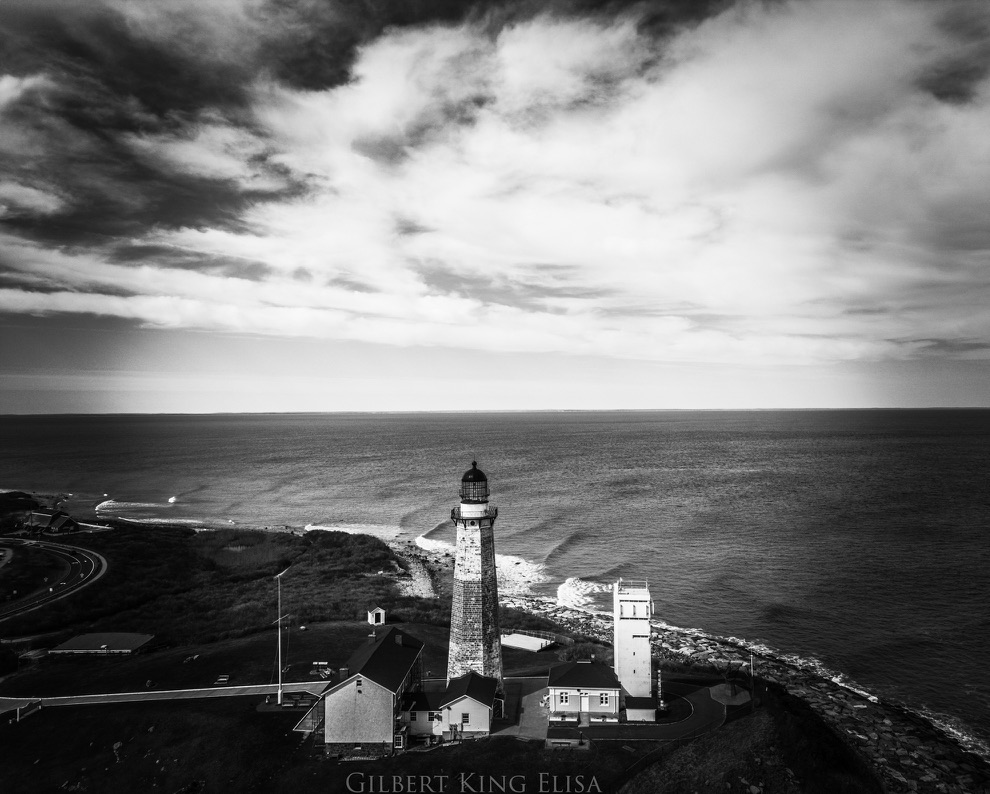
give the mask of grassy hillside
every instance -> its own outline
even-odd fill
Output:
[[[317,530],[301,535],[230,529],[202,533],[176,526],[137,526],[120,524],[111,532],[75,535],[67,542],[101,552],[110,562],[109,572],[98,582],[71,597],[3,625],[6,637],[62,630],[130,631],[154,634],[165,643],[205,642],[239,636],[269,627],[277,615],[275,574],[288,568],[282,579],[283,613],[291,614],[296,624],[322,620],[351,620],[364,618],[367,604],[376,602],[389,609],[394,617],[430,621],[443,620],[445,612],[436,602],[398,597],[396,582],[405,573],[389,547],[375,537]]]

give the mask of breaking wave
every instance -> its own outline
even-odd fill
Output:
[[[95,510],[97,513],[104,512],[117,512],[131,510],[149,510],[166,509],[174,503],[175,496],[166,503],[135,502],[119,501],[112,499],[108,499],[96,505]]]
[[[569,577],[557,588],[557,604],[561,606],[588,611],[604,613],[604,611],[591,608],[595,601],[594,594],[609,592],[613,589],[611,585],[583,580],[576,577]]]

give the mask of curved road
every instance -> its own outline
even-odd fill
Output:
[[[62,575],[47,591],[43,589],[0,609],[0,621],[24,614],[73,594],[95,582],[105,574],[109,567],[106,559],[96,552],[78,547],[47,541],[12,538],[3,538],[0,543],[7,548],[32,547],[39,548],[59,558],[68,565],[68,572]]]

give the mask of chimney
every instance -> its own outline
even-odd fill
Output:
[[[395,636],[395,643],[400,646],[404,645],[403,644],[403,636],[400,632],[396,632],[394,636]]]
[[[369,636],[368,634],[368,643],[373,645],[376,641],[377,637],[377,632],[378,631],[374,630],[373,631]]]
[[[349,677],[349,667],[340,667],[339,670],[340,681],[343,681]]]

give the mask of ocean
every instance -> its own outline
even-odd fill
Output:
[[[454,540],[449,510],[456,504],[460,477],[474,459],[488,475],[494,504],[499,507],[495,544],[514,586],[574,607],[610,611],[610,584],[619,577],[648,580],[659,617],[668,624],[735,637],[925,714],[990,757],[990,683],[982,666],[990,656],[990,410],[853,410],[849,411],[695,411],[523,413],[1,417],[0,422],[0,489],[66,494],[65,508],[79,517],[109,516],[210,528],[235,525],[267,528],[340,527],[418,538],[424,546],[442,547]]]

